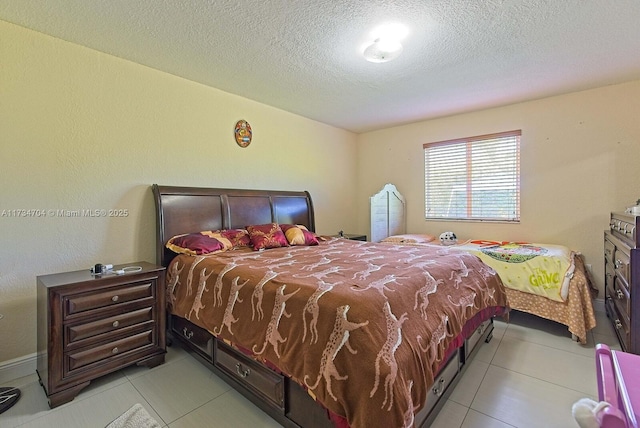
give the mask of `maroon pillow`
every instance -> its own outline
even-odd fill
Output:
[[[175,252],[180,254],[199,255],[204,255],[227,250],[230,247],[222,241],[210,236],[211,232],[203,232],[199,233],[196,233],[174,236],[167,242],[166,247]]]
[[[221,235],[229,240],[234,248],[241,247],[250,247],[252,246],[250,238],[247,230],[243,229],[228,229],[224,230],[220,230],[219,232]]]
[[[247,226],[247,230],[254,250],[266,249],[284,247],[288,246],[288,243],[284,234],[277,223],[271,223],[269,224],[255,225]]]
[[[315,234],[308,231],[306,227],[303,225],[281,224],[280,227],[284,233],[286,238],[289,245],[294,246],[298,245],[301,246],[307,246],[318,245],[318,240]]]

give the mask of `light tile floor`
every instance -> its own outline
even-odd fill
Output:
[[[583,346],[571,340],[565,326],[523,313],[512,312],[510,322],[496,320],[493,340],[482,347],[432,425],[437,428],[560,427],[578,427],[571,415],[571,405],[582,397],[597,398],[594,343],[606,343],[616,350],[620,348],[612,326],[604,313],[597,312],[598,326],[590,332],[587,345]],[[153,369],[133,366],[94,381],[71,402],[52,410],[48,408],[47,400],[35,374],[1,385],[19,387],[23,393],[17,404],[0,416],[0,428],[26,427],[81,428],[103,427],[138,402],[165,428],[280,427],[277,423],[252,404],[178,346],[169,347],[166,363]]]

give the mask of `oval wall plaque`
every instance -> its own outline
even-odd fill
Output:
[[[237,143],[241,147],[247,147],[251,143],[252,137],[252,130],[250,124],[245,120],[239,120],[235,126],[235,139]]]

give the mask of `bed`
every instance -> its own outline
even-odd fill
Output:
[[[572,336],[582,344],[587,344],[587,332],[595,327],[596,321],[592,302],[598,292],[585,268],[582,255],[557,245],[504,242],[481,240],[468,240],[449,247],[442,246],[436,237],[424,234],[405,234],[406,227],[404,217],[404,199],[398,190],[391,184],[387,184],[371,198],[371,234],[381,241],[394,244],[440,247],[444,251],[468,251],[478,255],[502,275],[504,271],[499,264],[500,257],[510,253],[546,253],[545,257],[555,264],[559,264],[559,258],[567,259],[565,268],[559,276],[566,278],[566,285],[561,299],[554,299],[544,293],[544,287],[529,287],[527,282],[546,282],[545,278],[535,274],[536,267],[531,267],[531,275],[523,276],[521,282],[512,278],[503,277],[510,308],[528,313],[566,325]],[[532,293],[538,289],[543,293],[537,294]],[[492,252],[494,257],[488,256]]]
[[[167,292],[170,335],[186,344],[198,359],[284,426],[319,427],[428,426],[482,342],[491,339],[492,318],[508,311],[505,290],[499,277],[475,256],[463,253],[442,255],[431,249],[412,247],[393,248],[388,245],[332,238],[317,239],[312,201],[308,192],[196,188],[152,185],[157,211],[157,261],[167,268]],[[175,242],[199,237],[202,233],[224,244],[224,249],[210,254],[176,254]],[[275,246],[282,238],[276,229],[283,231],[287,240],[291,230],[304,237],[300,245]],[[250,244],[246,242],[243,230],[250,234]]]

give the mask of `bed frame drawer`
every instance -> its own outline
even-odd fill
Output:
[[[460,352],[455,352],[452,357],[443,369],[439,373],[436,377],[433,385],[429,391],[425,401],[425,405],[416,416],[414,420],[419,421],[424,420],[435,406],[440,398],[445,392],[455,378],[459,371],[460,365]]]
[[[464,347],[464,355],[465,361],[469,359],[469,357],[474,350],[478,345],[486,332],[489,330],[489,336],[491,336],[493,328],[493,324],[492,319],[488,319],[482,323],[478,327],[471,335],[470,337],[465,340]]]
[[[176,316],[171,316],[171,330],[174,336],[178,337],[189,345],[189,347],[206,360],[213,363],[214,359],[214,336],[206,330],[191,323],[183,318]]]
[[[216,340],[215,360],[214,364],[219,368],[239,382],[260,395],[265,398],[284,413],[285,404],[284,395],[284,377],[276,373],[261,365],[225,344],[219,340]]]

